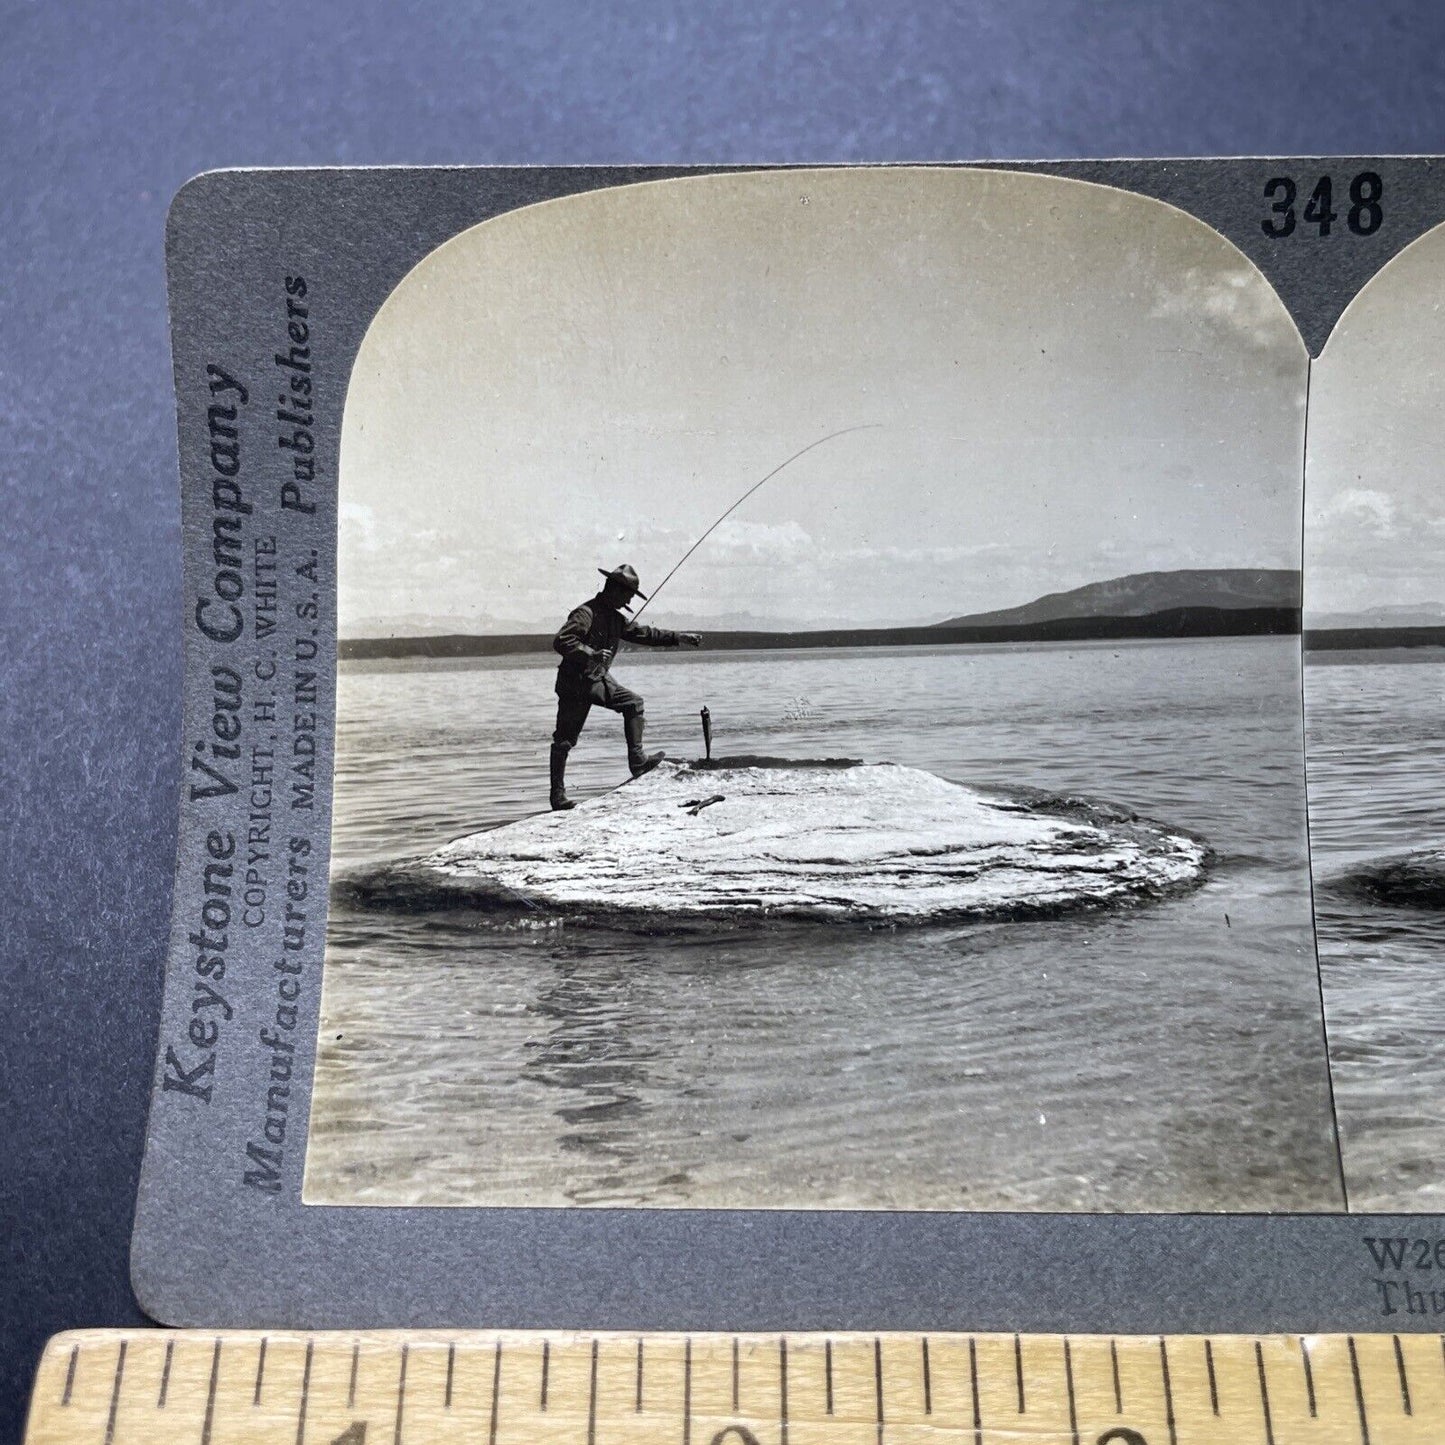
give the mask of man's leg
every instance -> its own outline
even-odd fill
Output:
[[[568,755],[578,739],[591,707],[591,699],[585,695],[579,696],[559,696],[557,719],[550,752],[550,805],[553,810],[568,810],[576,805],[567,798],[565,790],[565,772]]]
[[[630,773],[636,778],[656,767],[666,757],[662,751],[647,755],[643,748],[644,721],[644,703],[641,696],[617,683],[610,676],[605,680],[602,705],[622,714]]]

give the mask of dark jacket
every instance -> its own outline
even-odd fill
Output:
[[[675,631],[638,624],[604,602],[600,594],[573,610],[553,640],[553,648],[562,658],[555,687],[559,694],[565,691],[586,691],[606,674],[622,642],[653,646],[675,647],[679,645],[679,636]]]

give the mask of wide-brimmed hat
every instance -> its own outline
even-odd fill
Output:
[[[641,593],[638,575],[632,566],[627,563],[610,570],[598,567],[598,572],[606,578],[609,583],[615,583],[627,589],[630,595],[641,597],[648,601],[647,594]]]

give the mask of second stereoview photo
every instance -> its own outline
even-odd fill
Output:
[[[1374,1212],[1440,1211],[1445,1204],[1445,999],[1437,987],[1445,954],[1445,849],[1441,843],[1445,793],[1445,510],[1445,394],[1445,228],[1436,228],[1407,248],[1368,284],[1345,312],[1312,371],[1305,539],[1306,700],[1310,815],[1319,949],[1350,1208]]]

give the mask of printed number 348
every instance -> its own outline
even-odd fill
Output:
[[[1378,230],[1383,220],[1382,206],[1383,182],[1378,174],[1367,170],[1355,176],[1349,184],[1350,205],[1345,218],[1349,231],[1355,235],[1368,236]],[[1293,235],[1297,225],[1295,204],[1299,192],[1295,180],[1288,177],[1278,177],[1269,181],[1264,190],[1264,198],[1272,202],[1271,215],[1260,222],[1264,233],[1275,240]],[[1325,174],[1317,181],[1300,217],[1306,225],[1316,225],[1320,237],[1328,237],[1339,213],[1334,208],[1332,178]]]

